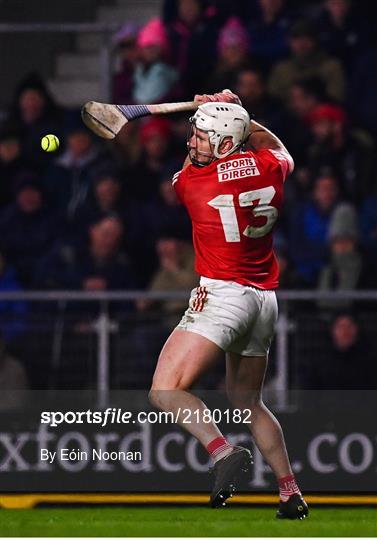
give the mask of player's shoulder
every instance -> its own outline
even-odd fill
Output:
[[[294,169],[294,161],[292,157],[288,151],[284,148],[276,149],[270,149],[264,148],[257,151],[252,152],[257,162],[263,163],[267,166],[274,168],[278,168],[283,174],[284,178],[291,173]]]
[[[175,173],[173,174],[172,179],[172,183],[173,185],[176,184],[181,177],[183,172],[184,172],[184,169],[180,169]]]
[[[184,168],[180,170],[173,174],[172,179],[172,185],[174,190],[180,201],[180,202],[184,204],[185,195],[186,187],[186,183],[184,179],[185,177],[185,169]]]

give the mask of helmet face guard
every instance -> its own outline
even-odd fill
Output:
[[[187,146],[189,157],[193,165],[199,167],[203,167],[208,165],[214,161],[215,157],[213,150],[213,146],[210,142],[210,136],[209,132],[202,130],[201,131],[209,135],[209,143],[211,150],[210,152],[205,152],[198,149],[198,137],[197,128],[194,116],[189,118],[189,127],[187,137]],[[190,146],[190,142],[194,136],[196,139],[196,143],[195,147]],[[197,159],[201,156],[208,159],[204,162]]]
[[[197,111],[194,116],[190,118],[190,129],[188,135],[187,143],[190,159],[194,165],[202,167],[208,165],[216,159],[224,158],[233,153],[245,143],[249,135],[250,129],[250,118],[246,110],[239,105],[217,102],[210,102],[199,106]],[[195,147],[190,147],[190,141],[195,134],[194,129],[207,133],[211,152],[198,151],[198,143]],[[225,138],[230,138],[232,141],[232,147],[226,152],[220,154],[220,147]],[[199,161],[198,156],[208,157],[207,162]]]

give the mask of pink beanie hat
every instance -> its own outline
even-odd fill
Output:
[[[166,52],[169,50],[169,43],[166,31],[164,26],[160,18],[153,18],[142,28],[138,36],[137,44],[141,47],[144,47],[152,45],[160,46],[163,51]]]
[[[247,52],[249,50],[250,42],[248,34],[244,26],[241,22],[239,18],[235,17],[231,17],[226,23],[221,30],[219,36],[218,43],[218,47],[220,52],[226,47],[231,46],[235,46],[243,49]]]

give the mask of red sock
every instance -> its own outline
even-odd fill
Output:
[[[300,489],[298,488],[294,474],[283,477],[278,480],[279,486],[280,499],[283,501],[289,500],[287,499],[294,494],[298,494],[301,495]]]
[[[208,452],[215,462],[229,454],[233,448],[227,441],[224,437],[220,436],[211,441],[206,447]]]

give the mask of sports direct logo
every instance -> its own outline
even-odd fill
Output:
[[[246,177],[259,175],[260,173],[256,166],[254,158],[247,157],[243,158],[240,158],[221,163],[217,165],[217,169],[219,182],[223,182],[227,181],[240,179]]]

